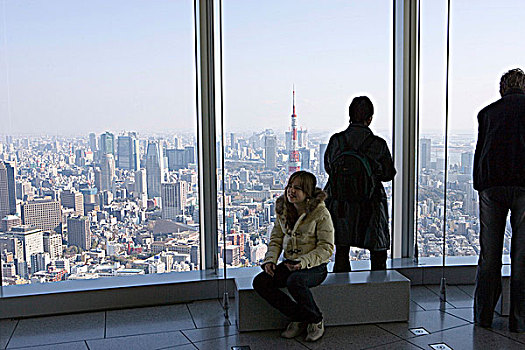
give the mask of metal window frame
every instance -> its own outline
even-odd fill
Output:
[[[393,28],[394,32],[394,73],[393,148],[394,163],[398,173],[393,183],[392,200],[392,258],[414,257],[416,192],[417,181],[416,174],[418,143],[418,88],[419,78],[418,74],[419,48],[418,15],[420,0],[393,0],[394,14]],[[201,269],[218,269],[218,242],[216,156],[216,113],[217,109],[216,88],[219,83],[216,78],[217,65],[215,47],[215,18],[214,7],[217,0],[195,0],[196,69],[197,79],[197,112],[199,164],[199,196]]]
[[[393,149],[394,164],[398,172],[393,184],[392,199],[392,258],[413,258],[415,249],[415,210],[417,182],[416,173],[418,145],[418,136],[419,74],[418,70],[419,54],[419,48],[418,13],[420,4],[420,0],[394,0],[394,80]]]

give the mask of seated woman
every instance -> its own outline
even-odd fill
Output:
[[[268,248],[262,267],[264,271],[255,277],[253,284],[255,291],[267,301],[292,321],[280,336],[287,338],[294,338],[307,330],[306,341],[315,341],[322,337],[324,330],[324,326],[322,314],[315,302],[309,288],[317,286],[323,282],[327,275],[327,264],[334,251],[334,229],[330,215],[324,204],[325,192],[316,186],[316,179],[314,175],[305,171],[299,171],[292,174],[285,189],[285,194],[276,200],[276,210],[277,218],[269,241]],[[286,287],[293,298],[293,300],[279,288]],[[276,265],[282,251],[284,251],[284,261]]]

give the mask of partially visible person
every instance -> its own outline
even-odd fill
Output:
[[[267,252],[262,265],[264,271],[254,278],[253,287],[258,294],[292,321],[281,335],[285,338],[294,338],[307,331],[306,341],[317,341],[324,333],[324,324],[322,314],[315,302],[310,289],[322,283],[327,275],[327,264],[333,253],[334,232],[330,215],[324,204],[326,194],[321,189],[316,187],[316,179],[314,175],[305,171],[299,171],[292,174],[285,189],[285,194],[276,200],[276,220],[270,239]],[[287,287],[293,299],[278,288]],[[284,252],[284,261],[278,264],[281,252]]]
[[[329,176],[329,180],[325,189],[328,195],[327,206],[331,214],[335,230],[335,243],[336,247],[334,272],[346,272],[351,270],[349,258],[350,246],[369,249],[371,257],[371,270],[386,270],[387,251],[390,247],[390,238],[387,197],[382,182],[392,181],[396,173],[391,155],[385,140],[373,134],[369,127],[372,121],[374,110],[371,100],[364,95],[353,99],[349,107],[350,124],[346,130],[335,134],[331,137],[326,150],[324,160],[325,168]]]
[[[483,327],[491,327],[495,307],[501,293],[502,252],[507,215],[510,209],[510,220],[512,229],[511,248],[511,272],[509,330],[515,332],[525,332],[525,326],[525,73],[520,69],[512,69],[501,77],[499,90],[501,98],[481,110],[478,115],[478,138],[474,158],[473,176],[474,188],[479,192],[480,238],[481,249],[479,254],[474,303],[474,315],[475,323]]]

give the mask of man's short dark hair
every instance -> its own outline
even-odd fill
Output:
[[[519,68],[514,69],[510,70],[504,74],[501,78],[500,83],[500,93],[501,95],[505,94],[508,90],[513,89],[520,89],[525,92],[525,73]]]
[[[374,108],[372,103],[370,99],[366,96],[360,96],[354,98],[351,103],[349,107],[349,111],[350,121],[353,123],[363,123],[371,117],[373,116],[374,112]]]

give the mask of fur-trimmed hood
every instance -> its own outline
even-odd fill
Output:
[[[317,187],[314,190],[312,198],[309,199],[307,203],[306,212],[307,215],[315,210],[321,202],[322,203],[326,199],[327,195],[321,188]],[[286,217],[285,194],[282,194],[276,201],[276,208],[275,210],[277,214]]]

